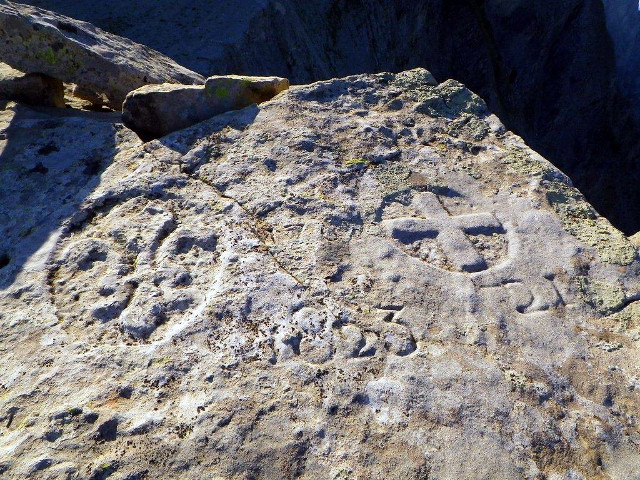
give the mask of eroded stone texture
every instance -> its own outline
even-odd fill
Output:
[[[165,83],[197,84],[205,82],[201,76],[179,65],[167,57],[149,48],[101,30],[90,24],[34,7],[11,2],[3,2],[0,6],[0,34],[3,40],[0,46],[0,60],[26,73],[42,73],[62,81],[79,85],[112,108],[119,109],[126,95],[131,91],[146,84]]]
[[[240,109],[256,103],[260,103],[268,100],[289,87],[288,79],[273,77],[218,76],[209,78],[204,86],[194,86],[166,84],[145,86],[130,93],[123,104],[123,123],[147,140],[160,137],[228,111]]]
[[[45,236],[38,223],[23,238],[45,237],[38,254],[0,269],[6,288],[0,295],[0,351],[5,359],[0,375],[0,466],[11,479],[26,475],[129,478],[402,479],[633,479],[640,466],[638,423],[640,262],[635,247],[593,210],[566,177],[488,114],[482,101],[458,83],[424,84],[425,71],[366,75],[294,87],[272,101],[218,117],[144,145],[122,132],[114,138],[116,155],[82,203],[73,196],[61,227]],[[5,229],[0,245],[5,250],[19,238],[16,228]],[[26,145],[21,158],[35,158]]]

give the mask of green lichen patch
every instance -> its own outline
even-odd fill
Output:
[[[447,132],[450,136],[457,137],[463,136],[471,138],[477,141],[483,140],[489,133],[489,128],[486,122],[474,115],[463,113],[460,117],[453,121],[451,123],[448,127]]]
[[[537,175],[547,176],[552,170],[549,166],[537,159],[533,158],[529,151],[523,148],[513,146],[506,149],[506,155],[502,158],[502,162],[504,163],[514,171],[519,174],[532,175],[539,176]]]
[[[229,86],[221,85],[219,81],[218,85],[212,85],[205,89],[205,94],[210,98],[214,97],[219,100],[227,99],[231,97],[231,94]],[[224,83],[229,84],[229,81]]]
[[[415,108],[418,112],[426,114],[433,117],[440,117],[455,118],[465,113],[477,116],[481,116],[487,113],[487,106],[483,100],[460,83],[454,80],[448,80],[437,86],[426,88],[420,91],[417,96],[417,100],[421,103]]]
[[[40,51],[36,54],[36,57],[43,60],[51,65],[54,65],[58,63],[58,60],[52,48],[50,47],[49,47],[44,50]]]
[[[611,225],[607,219],[600,216],[579,191],[567,183],[566,177],[560,172],[540,159],[536,159],[530,152],[523,148],[517,147],[509,147],[501,161],[518,174],[542,177],[543,185],[547,188],[546,198],[549,204],[560,218],[566,231],[588,246],[594,248],[603,262],[619,265],[629,265],[636,259],[636,249],[624,234]]]
[[[41,60],[64,71],[69,76],[81,68],[82,64],[77,58],[75,53],[66,46],[56,48],[49,46],[42,49],[36,49],[44,43],[41,41],[35,43],[35,47],[30,45],[29,50],[36,50],[35,57]]]
[[[402,72],[394,76],[391,84],[404,90],[413,90],[430,86],[437,86],[437,81],[428,70],[421,68],[408,71]]]
[[[374,170],[375,176],[383,187],[385,194],[391,194],[405,190],[411,187],[411,183],[409,180],[411,176],[411,171],[406,167],[400,164],[386,164],[377,166]]]
[[[623,286],[617,283],[595,280],[587,276],[578,276],[576,280],[580,296],[583,301],[590,305],[603,315],[608,315],[620,311],[623,307],[626,300],[626,296]]]
[[[631,328],[632,326],[640,324],[640,302],[635,302],[630,304],[617,313],[613,314],[610,318],[618,323],[621,331],[625,331]]]
[[[230,92],[228,88],[224,87],[219,87],[214,90],[214,94],[216,98],[221,99],[226,99],[230,97]]]
[[[594,248],[603,262],[624,266],[632,263],[635,259],[637,254],[634,246],[624,234],[618,230],[606,219],[600,216],[584,198],[578,190],[558,181],[553,181],[548,185],[547,200],[561,219],[565,230],[574,236],[587,246]]]

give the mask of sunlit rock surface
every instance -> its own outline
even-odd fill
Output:
[[[54,114],[9,104],[2,113],[0,277],[0,470],[5,478],[82,479],[112,478],[333,479],[630,479],[640,468],[638,424],[640,266],[636,248],[588,204],[567,177],[506,130],[480,99],[455,80],[435,84],[428,71],[365,75],[294,87],[267,103],[218,117],[144,145],[113,116],[72,112]]]
[[[640,167],[640,131],[635,107],[629,102],[631,89],[623,85],[638,85],[636,0],[606,0],[607,13],[601,0],[566,0],[557,2],[498,0],[475,1],[411,0],[318,0],[311,2],[288,0],[183,0],[152,0],[93,2],[82,0],[31,0],[27,2],[87,20],[105,29],[152,47],[205,76],[223,74],[280,75],[297,84],[347,75],[426,67],[438,78],[456,78],[483,97],[508,128],[522,136],[527,143],[569,175],[598,211],[629,235],[640,231]],[[616,67],[616,51],[626,68]],[[612,42],[608,31],[616,33]]]

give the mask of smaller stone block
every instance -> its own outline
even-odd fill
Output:
[[[145,86],[133,91],[126,97],[123,107],[123,123],[137,133],[145,141],[164,136],[170,133],[190,126],[225,112],[239,109],[268,100],[289,87],[289,80],[277,77],[259,77],[222,76],[209,78],[204,86],[166,84]]]

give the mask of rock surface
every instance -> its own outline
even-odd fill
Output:
[[[40,74],[26,74],[12,68],[6,64],[0,63],[0,99],[20,101],[20,102],[36,106],[48,106],[61,108],[65,106],[64,91],[64,87],[62,82],[56,79]]]
[[[206,75],[230,73],[253,75],[279,75],[300,83],[365,72],[394,71],[417,67],[429,68],[438,79],[455,78],[480,94],[510,129],[523,136],[526,142],[569,175],[600,212],[630,235],[640,230],[640,159],[640,133],[629,98],[630,88],[615,88],[622,83],[636,85],[638,81],[633,17],[626,14],[634,0],[606,0],[608,10],[619,12],[605,16],[601,0],[569,0],[556,2],[499,0],[317,0],[311,3],[291,0],[218,0],[214,9],[208,0],[192,0],[186,4],[169,0],[108,1],[97,4],[79,0],[29,0],[35,4],[84,19],[162,51],[184,65]],[[605,23],[619,26],[616,47],[625,68],[616,68],[616,55]]]
[[[161,137],[225,112],[242,108],[269,100],[289,87],[288,79],[272,77],[218,76],[209,78],[204,86],[193,86],[166,84],[145,86],[132,92],[127,96],[123,105],[123,121],[125,125],[138,133],[143,139],[148,140]]]
[[[130,91],[147,84],[168,82],[172,83],[195,84],[205,82],[201,76],[177,64],[172,60],[149,48],[126,39],[103,31],[90,24],[44,10],[11,2],[2,2],[0,6],[0,34],[3,40],[0,46],[0,59],[21,71],[42,73],[60,80],[78,85],[103,100],[105,104],[119,110],[125,97]]]
[[[435,86],[425,71],[364,75],[293,87],[270,102],[225,114],[145,145],[111,118],[81,114],[89,143],[78,141],[75,116],[51,118],[16,105],[3,112],[14,142],[2,146],[0,181],[11,188],[0,193],[1,224],[0,315],[0,469],[7,478],[32,478],[409,479],[630,479],[639,471],[640,262],[636,248],[589,205],[567,177],[505,129],[480,98],[452,79]],[[37,127],[42,137],[26,136]],[[81,172],[88,158],[94,167]]]

